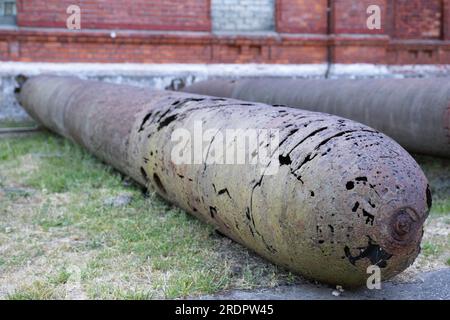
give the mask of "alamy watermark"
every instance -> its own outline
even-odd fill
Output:
[[[79,5],[72,4],[67,7],[66,12],[69,15],[66,20],[66,25],[67,29],[72,30],[81,30],[81,9]],[[381,7],[378,5],[369,5],[366,10],[366,14],[369,15],[366,21],[366,25],[369,30],[381,30]]]
[[[367,274],[371,275],[367,278],[366,285],[369,290],[371,290],[375,289],[380,290],[381,288],[381,270],[379,266],[375,265],[371,265],[366,269]]]
[[[171,139],[175,144],[171,152],[171,160],[175,165],[190,164],[243,165],[247,164],[260,166],[262,175],[273,175],[278,172],[279,166],[278,148],[280,139],[280,134],[278,129],[228,129],[222,130],[217,128],[204,130],[202,121],[195,121],[192,131],[182,128],[175,129],[172,134]]]
[[[380,30],[381,28],[381,10],[380,6],[376,5],[371,5],[367,7],[366,13],[369,15],[366,21],[366,25],[369,30]]]
[[[66,12],[69,16],[66,20],[66,25],[67,29],[72,30],[80,30],[81,28],[81,8],[77,5],[71,5],[67,7]]]

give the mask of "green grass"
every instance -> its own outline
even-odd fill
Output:
[[[49,279],[49,283],[54,285],[57,286],[61,284],[66,284],[69,279],[71,275],[71,271],[70,273],[65,267],[63,267],[53,276],[50,278]]]
[[[433,204],[430,214],[442,216],[449,215],[450,211],[450,159],[437,158],[420,155],[415,155],[415,158],[421,166],[430,183],[432,194]]]
[[[436,199],[434,203],[432,208],[431,213],[437,215],[448,215],[450,211],[450,199]]]
[[[7,295],[7,299],[12,300],[41,300],[58,299],[63,298],[54,292],[56,291],[54,287],[45,282],[40,281],[36,281],[30,285],[26,285],[22,286],[18,289],[17,289],[12,293]]]
[[[59,193],[63,192],[80,190],[80,188],[110,188],[119,187],[121,183],[120,174],[110,167],[104,165],[96,160],[89,154],[66,139],[62,139],[49,134],[40,133],[30,138],[10,139],[0,140],[0,161],[14,161],[25,155],[31,155],[34,160],[39,162],[39,170],[32,172],[25,178],[24,183],[28,186],[42,190]]]
[[[24,284],[20,286],[13,292],[7,295],[6,298],[10,300],[38,300],[61,299],[65,298],[65,289],[62,285],[66,284],[72,274],[62,267],[60,270],[47,276],[44,276],[41,280],[37,280],[29,284]]]
[[[247,289],[295,283],[300,280],[286,271],[266,262],[239,245],[218,235],[212,228],[164,201],[154,194],[144,196],[142,190],[109,166],[103,164],[77,145],[49,133],[42,132],[25,137],[0,139],[0,274],[0,297],[11,299],[62,299],[66,298],[131,299],[176,298],[215,293],[225,289]],[[416,156],[430,181],[433,197],[432,219],[443,221],[443,225],[450,225],[450,161]],[[442,263],[448,264],[449,243],[445,238],[432,236],[425,239],[422,248],[422,256],[426,259],[436,259],[447,254]],[[133,200],[123,208],[105,204],[105,199],[122,194],[129,194]],[[75,282],[76,290],[67,290]],[[1,290],[10,285],[8,291]]]
[[[1,252],[0,271],[16,288],[5,295],[9,299],[44,299],[65,298],[65,289],[71,276],[70,269],[76,268],[80,270],[79,288],[85,298],[111,299],[131,299],[174,298],[213,293],[230,288],[251,288],[296,282],[297,278],[254,255],[241,246],[217,234],[212,228],[164,201],[154,194],[144,196],[140,187],[130,183],[119,173],[110,167],[101,163],[81,148],[69,141],[48,133],[37,133],[28,137],[0,139],[0,199],[2,195],[1,189],[7,190],[0,202],[0,247],[8,248]],[[105,199],[122,194],[130,194],[133,200],[126,206],[117,208],[105,204]],[[243,271],[236,274],[230,270],[237,266]],[[6,229],[11,230],[8,234],[1,232]]]
[[[425,256],[426,257],[434,256],[439,254],[442,252],[443,248],[438,244],[433,243],[429,242],[426,242],[422,244],[422,252]]]

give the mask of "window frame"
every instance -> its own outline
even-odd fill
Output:
[[[16,25],[17,17],[17,1],[15,0],[0,0],[0,26],[14,26]],[[4,15],[3,12],[5,4],[5,3],[9,3],[10,2],[14,3],[13,15]]]

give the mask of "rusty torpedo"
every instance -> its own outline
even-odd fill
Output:
[[[212,80],[195,84],[182,90],[187,92],[261,102],[271,104],[284,104],[289,106],[306,110],[330,113],[360,122],[377,129],[391,137],[409,151],[414,152],[445,157],[450,157],[450,82],[446,79],[433,78],[435,79],[392,79],[336,80],[268,79]]]
[[[80,144],[98,157],[198,218],[213,225],[222,233],[277,264],[311,279],[347,286],[358,286],[366,283],[368,266],[377,265],[384,280],[401,272],[413,262],[419,251],[423,225],[431,205],[431,196],[425,176],[413,158],[393,140],[369,127],[340,117],[308,111],[177,92],[155,91],[135,87],[60,77],[40,76],[26,80],[19,94],[20,103],[42,125]],[[264,132],[277,133],[279,138],[268,156],[269,161],[258,166],[253,163],[225,164],[206,161],[225,143],[230,148],[230,141],[219,139],[225,129],[258,130],[261,136]],[[211,133],[202,143],[201,162],[176,164],[173,154],[190,154],[195,158],[199,153],[191,154],[192,144],[179,144],[177,131],[195,137],[195,127],[200,124]],[[244,149],[246,159],[252,159],[260,143]]]

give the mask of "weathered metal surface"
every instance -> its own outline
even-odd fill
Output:
[[[226,97],[251,101],[256,101],[271,104],[282,104],[307,110],[330,113],[363,123],[380,131],[391,137],[409,151],[446,157],[450,157],[450,83],[447,79],[432,78],[428,79],[397,79],[329,80],[272,79],[215,80],[198,83],[184,89],[182,91],[221,97]]]
[[[423,223],[427,216],[431,205],[431,196],[425,176],[413,158],[395,142],[383,134],[361,124],[335,116],[300,110],[183,93],[145,90],[139,88],[66,78],[40,76],[29,80],[24,84],[19,96],[22,105],[37,121],[52,130],[79,143],[100,158],[195,216],[213,225],[224,234],[272,261],[304,276],[328,283],[355,286],[364,284],[368,275],[365,269],[370,265],[379,265],[384,279],[399,273],[413,262],[419,251]],[[175,165],[171,155],[176,143],[170,138],[175,129],[183,128],[192,133],[196,121],[201,121],[205,130],[270,128],[280,130],[280,139],[271,161],[280,163],[278,173],[266,176],[259,166],[251,164],[229,165],[203,163]],[[213,137],[204,144],[208,151],[214,141]],[[249,149],[245,151],[250,158],[254,151]]]

